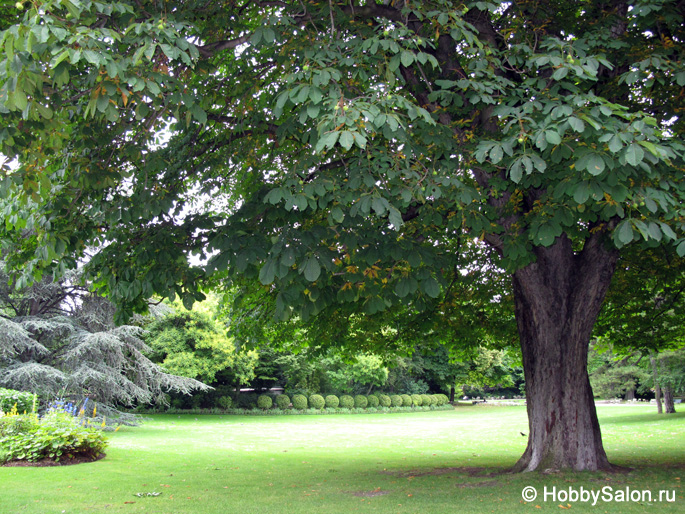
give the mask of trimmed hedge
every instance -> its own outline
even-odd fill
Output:
[[[432,400],[431,396],[427,394],[421,394],[422,401],[422,405],[425,406],[429,406],[433,403]]]
[[[339,404],[341,408],[344,408],[349,409],[354,408],[355,404],[354,398],[348,395],[341,395]]]
[[[275,401],[277,408],[282,409],[286,409],[290,407],[291,401],[290,397],[284,394],[279,394],[281,395],[276,396]]]
[[[366,408],[368,405],[368,400],[366,396],[362,395],[356,395],[354,398],[354,404],[355,408]]]
[[[307,397],[301,394],[295,394],[292,398],[292,402],[293,408],[300,410],[304,410],[307,409],[308,404],[307,399]]]
[[[336,408],[338,407],[340,403],[340,399],[335,395],[327,395],[325,398],[325,406],[328,408]]]
[[[380,405],[380,401],[377,395],[370,395],[367,397],[368,403],[368,407],[371,407],[376,408]]]
[[[391,402],[391,406],[394,407],[399,407],[403,405],[403,401],[400,395],[390,395]]]
[[[10,389],[0,388],[0,408],[3,412],[8,413],[16,406],[16,410],[18,414],[29,413],[33,411],[34,400],[37,401],[36,395],[32,393],[14,390]]]
[[[273,399],[269,395],[263,394],[258,397],[257,402],[257,407],[261,409],[269,409],[272,407],[273,403]]]
[[[411,396],[412,402],[414,406],[421,406],[422,404],[422,396],[417,394],[412,394]]]
[[[385,394],[381,394],[379,398],[381,408],[382,407],[390,407],[392,404],[391,397]]]
[[[314,394],[309,397],[309,405],[311,408],[318,409],[323,409],[326,404],[325,400],[321,395],[317,394]]]
[[[410,395],[406,394],[401,394],[403,395],[400,395],[402,399],[402,406],[405,407],[411,407],[412,405],[412,399]]]

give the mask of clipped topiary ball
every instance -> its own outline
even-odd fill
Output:
[[[381,407],[389,407],[393,404],[392,403],[390,396],[383,394],[381,394],[379,399]]]
[[[403,402],[403,401],[400,395],[390,395],[390,398],[392,407],[398,407],[402,406]]]
[[[305,396],[301,394],[295,394],[292,398],[292,402],[293,408],[300,410],[304,410],[307,409],[308,404],[306,396]]]
[[[414,406],[421,406],[422,404],[422,396],[417,394],[412,394],[411,396],[412,402]]]
[[[257,407],[261,409],[269,409],[273,406],[273,401],[271,397],[265,394],[263,394],[258,397],[257,402]]]
[[[369,395],[367,398],[369,407],[373,407],[375,408],[379,406],[380,402],[378,396],[374,395]]]
[[[422,399],[422,405],[425,406],[430,406],[432,403],[432,399],[430,395],[426,394],[421,394],[423,395],[420,395]]]
[[[357,408],[362,408],[362,409],[367,407],[368,403],[367,397],[363,395],[356,395],[354,398],[354,407]]]
[[[309,405],[310,407],[315,409],[319,409],[319,410],[324,408],[326,402],[322,396],[318,394],[314,394],[309,397]]]
[[[401,394],[403,395],[400,395],[402,399],[402,406],[407,407],[413,406],[412,405],[412,399],[410,395],[406,394]]]
[[[280,409],[286,409],[290,407],[291,401],[290,397],[284,394],[279,394],[281,395],[276,396],[275,400],[276,406]]]
[[[336,408],[339,406],[340,402],[339,398],[335,395],[327,395],[325,398],[325,406],[328,408]]]
[[[442,405],[442,401],[440,397],[440,395],[436,394],[432,395],[431,394],[432,400],[432,404],[434,405],[438,405],[438,406]]]
[[[344,395],[340,397],[340,407],[348,409],[354,408],[355,402],[354,403],[354,398],[348,395]]]

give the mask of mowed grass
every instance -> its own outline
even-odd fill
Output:
[[[50,468],[0,468],[0,513],[71,513],[221,514],[340,513],[526,513],[571,511],[600,513],[655,512],[685,512],[681,483],[685,478],[685,414],[657,415],[653,406],[599,406],[605,446],[612,462],[632,469],[621,473],[506,474],[524,450],[527,441],[519,432],[528,432],[525,407],[478,406],[460,406],[453,411],[390,414],[306,416],[229,416],[157,415],[141,427],[124,429],[110,436],[111,444],[105,459],[94,463]],[[611,488],[613,496],[617,490],[650,490],[654,496],[651,502],[561,502],[543,498],[545,486],[549,491]],[[525,503],[520,495],[525,486],[537,487],[538,499]],[[658,502],[659,489],[675,495],[675,503]],[[160,496],[137,497],[135,493],[162,492]]]

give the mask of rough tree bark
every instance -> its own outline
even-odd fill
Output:
[[[675,413],[676,411],[674,406],[674,402],[673,391],[671,386],[665,386],[661,389],[663,390],[664,408],[664,412],[667,414]]]
[[[528,447],[512,471],[527,471],[552,469],[605,470],[612,469],[602,445],[601,434],[587,370],[588,347],[592,330],[613,274],[619,253],[605,245],[600,237],[590,237],[581,252],[574,252],[571,241],[565,236],[560,236],[553,246],[536,248],[537,261],[514,273],[513,280],[516,315],[523,356],[529,426]]]
[[[656,353],[654,352],[650,356],[650,360],[652,367],[653,381],[654,379],[655,396],[657,407],[658,415],[663,413],[662,405],[662,401],[661,388],[658,381],[658,369],[657,362],[655,357]]]

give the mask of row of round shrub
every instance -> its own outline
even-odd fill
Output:
[[[259,396],[257,400],[257,407],[262,410],[269,409],[273,406],[280,409],[286,409],[291,406],[297,410],[303,410],[311,408],[320,410],[324,408],[365,409],[363,408],[428,406],[433,405],[440,406],[448,403],[448,397],[443,394],[400,395],[396,394],[389,395],[382,393],[375,393],[371,395],[343,395],[339,397],[335,395],[323,396],[319,394],[313,394],[308,397],[301,394],[296,394],[291,397],[285,394],[278,395],[274,398],[265,394]]]

